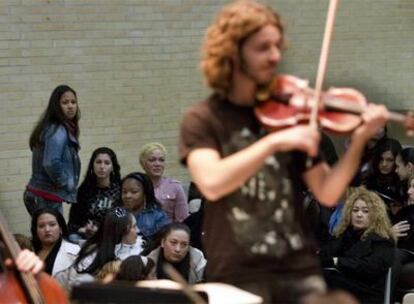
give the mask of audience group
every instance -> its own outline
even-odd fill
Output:
[[[362,303],[378,303],[384,300],[385,285],[388,273],[392,274],[389,276],[392,296],[400,300],[405,292],[414,290],[414,147],[403,147],[398,140],[389,137],[385,128],[367,145],[359,171],[353,180],[343,201],[334,208],[330,209],[325,208],[315,201],[305,206],[312,220],[317,242],[317,248],[327,285],[332,289],[341,289],[350,292]],[[322,147],[322,154],[331,153]]]
[[[68,291],[75,285],[84,282],[112,280],[129,281],[170,278],[164,266],[168,262],[190,284],[204,281],[204,270],[207,262],[201,242],[203,201],[197,203],[196,213],[190,215],[188,202],[197,200],[201,197],[197,191],[189,191],[189,198],[180,182],[164,176],[167,151],[161,143],[150,143],[143,146],[137,160],[143,170],[121,175],[121,168],[115,152],[107,147],[99,147],[93,151],[83,179],[77,188],[80,173],[79,144],[79,125],[80,113],[75,90],[65,85],[60,85],[52,92],[47,108],[32,132],[29,143],[32,151],[32,174],[24,194],[24,203],[31,217],[31,244],[19,235],[20,243],[26,248],[30,247],[44,261],[45,271],[56,278]],[[414,272],[408,274],[412,279],[403,278],[404,266],[414,268],[414,147],[403,148],[399,141],[388,136],[385,128],[367,144],[360,168],[342,202],[332,209],[324,208],[308,193],[304,201],[317,241],[316,252],[319,256],[327,284],[330,288],[347,290],[362,302],[379,301],[384,297],[384,286],[388,271],[393,270],[394,289],[406,281],[404,288],[414,288]],[[321,146],[322,156],[334,163],[337,158],[334,147],[327,136],[323,134]],[[68,224],[62,214],[64,202],[70,204]]]
[[[205,267],[207,262],[202,251],[191,246],[191,229],[183,222],[189,215],[189,208],[186,194],[181,183],[164,175],[167,152],[165,147],[159,143],[150,143],[143,146],[137,160],[137,166],[141,165],[143,172],[136,171],[121,176],[121,168],[114,150],[107,147],[100,147],[94,150],[91,156],[83,179],[78,186],[80,172],[79,143],[79,127],[80,111],[75,90],[65,85],[60,85],[52,92],[47,108],[32,132],[30,139],[30,146],[32,153],[32,175],[24,193],[24,204],[31,217],[31,235],[28,239],[19,235],[19,243],[35,252],[44,263],[44,271],[56,278],[59,283],[68,290],[79,283],[110,279],[124,281],[169,278],[163,267],[167,263],[171,264],[188,283],[197,283],[203,281]],[[63,203],[70,203],[69,217],[67,223],[63,215]]]

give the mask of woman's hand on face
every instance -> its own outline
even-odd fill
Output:
[[[78,229],[78,232],[86,235],[88,238],[92,236],[97,232],[98,228],[98,227],[93,221],[89,220],[88,220],[87,224],[84,226]]]
[[[94,222],[89,220],[85,227],[85,233],[87,237],[91,237],[92,236],[97,232],[98,228],[98,227]]]
[[[42,269],[44,264],[42,260],[33,252],[29,250],[25,249],[18,254],[16,261],[16,265],[19,271],[24,272],[30,272],[34,274],[35,274],[39,273]],[[14,262],[10,259],[6,259],[6,262],[5,260],[7,266],[11,266]]]
[[[399,237],[403,237],[408,235],[407,231],[411,230],[410,229],[410,224],[407,222],[409,221],[401,221],[392,226],[393,231],[395,235],[399,238]]]

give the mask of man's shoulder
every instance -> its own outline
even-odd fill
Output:
[[[186,111],[186,115],[191,115],[195,113],[203,113],[210,110],[211,108],[211,102],[210,98],[208,98],[203,100],[202,100],[195,103],[190,106]]]
[[[205,113],[214,112],[218,110],[224,106],[225,102],[225,98],[221,97],[217,94],[213,94],[203,100],[199,101],[192,105],[188,108],[187,113],[192,113],[190,114],[199,113]]]

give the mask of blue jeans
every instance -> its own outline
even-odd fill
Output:
[[[46,208],[56,209],[57,210],[63,215],[63,203],[54,202],[52,201],[46,200],[38,196],[31,192],[26,190],[23,195],[23,198],[25,206],[29,214],[32,216],[36,210]]]

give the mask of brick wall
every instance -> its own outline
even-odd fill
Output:
[[[230,1],[210,0],[1,0],[0,5],[0,141],[0,207],[15,232],[28,232],[28,218],[23,206],[22,193],[30,175],[30,153],[27,142],[31,129],[46,106],[50,93],[58,84],[65,83],[77,90],[81,112],[81,157],[84,170],[92,150],[99,146],[109,146],[117,152],[124,174],[138,169],[137,152],[142,144],[152,141],[159,141],[165,144],[169,152],[167,174],[183,181],[189,180],[186,172],[177,162],[177,136],[180,117],[188,106],[207,95],[198,69],[199,49],[204,30],[219,7]],[[412,55],[414,47],[413,30],[414,4],[409,0],[348,0],[341,2],[327,75],[327,85],[348,85],[361,89],[369,99],[386,103],[393,109],[405,109],[410,108],[411,78],[414,68]],[[290,46],[280,70],[314,80],[328,1],[312,0],[275,0],[266,2],[277,7],[285,18]],[[392,128],[393,132],[400,135],[400,129]],[[408,139],[400,137],[404,143]]]

